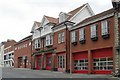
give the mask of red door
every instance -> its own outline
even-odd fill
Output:
[[[46,70],[51,70],[52,62],[52,55],[53,54],[49,53],[47,54],[46,55]]]
[[[72,72],[77,73],[87,74],[88,72],[88,53],[86,52],[80,52],[78,53],[73,53],[73,66],[74,64],[73,68],[74,66],[74,71]]]
[[[111,74],[111,73],[113,70],[113,53],[112,48],[106,48],[108,49],[104,49],[96,50],[92,51],[93,59],[93,73],[96,74]]]
[[[42,58],[41,60],[42,55],[38,55],[37,57],[36,55],[36,69],[39,70],[40,70],[42,65],[41,66],[42,62]]]

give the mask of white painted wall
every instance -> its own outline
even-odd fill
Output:
[[[50,22],[45,18],[42,25],[40,25],[44,28],[41,30],[41,37],[42,37],[52,32],[52,29],[50,29],[54,26],[45,25]]]
[[[41,33],[40,32],[39,30],[35,29],[33,35],[32,33],[33,37],[33,40],[39,38]]]
[[[69,20],[76,23],[76,24],[80,22],[86,18],[90,17],[91,16],[92,16],[88,10],[86,6],[84,9],[83,9],[77,14],[72,18]]]
[[[4,45],[1,45],[0,48],[0,67],[4,67]]]

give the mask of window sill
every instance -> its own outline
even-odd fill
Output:
[[[93,41],[97,41],[98,39],[98,37],[94,37],[90,39]]]
[[[110,35],[108,34],[106,34],[101,36],[103,37],[101,38],[106,39],[110,37]]]
[[[77,41],[71,43],[73,44],[71,45],[75,45],[73,46],[77,45]]]
[[[85,44],[86,42],[86,40],[80,40],[81,45],[82,44]]]

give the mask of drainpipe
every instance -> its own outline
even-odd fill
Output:
[[[67,55],[68,51],[67,53],[68,49],[67,48],[68,48],[68,44],[67,33],[68,27],[67,29],[67,24],[64,23],[64,24],[66,28],[66,71],[67,73]]]
[[[72,50],[71,45],[71,32],[70,34],[70,74],[72,74],[72,53],[71,50],[72,52],[71,48]]]
[[[31,41],[31,69],[33,69],[32,57],[32,38],[30,39]]]

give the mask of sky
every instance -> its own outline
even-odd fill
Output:
[[[17,41],[21,40],[21,39],[26,37],[27,36],[31,34],[30,32],[32,27],[34,23],[34,21],[36,21],[40,22],[42,19],[44,15],[50,16],[53,17],[58,18],[59,13],[62,12],[66,12],[66,13],[86,3],[90,3],[89,4],[95,14],[102,12],[111,8],[112,8],[112,5],[111,0],[0,0],[0,42],[5,41],[8,39],[13,39]]]

